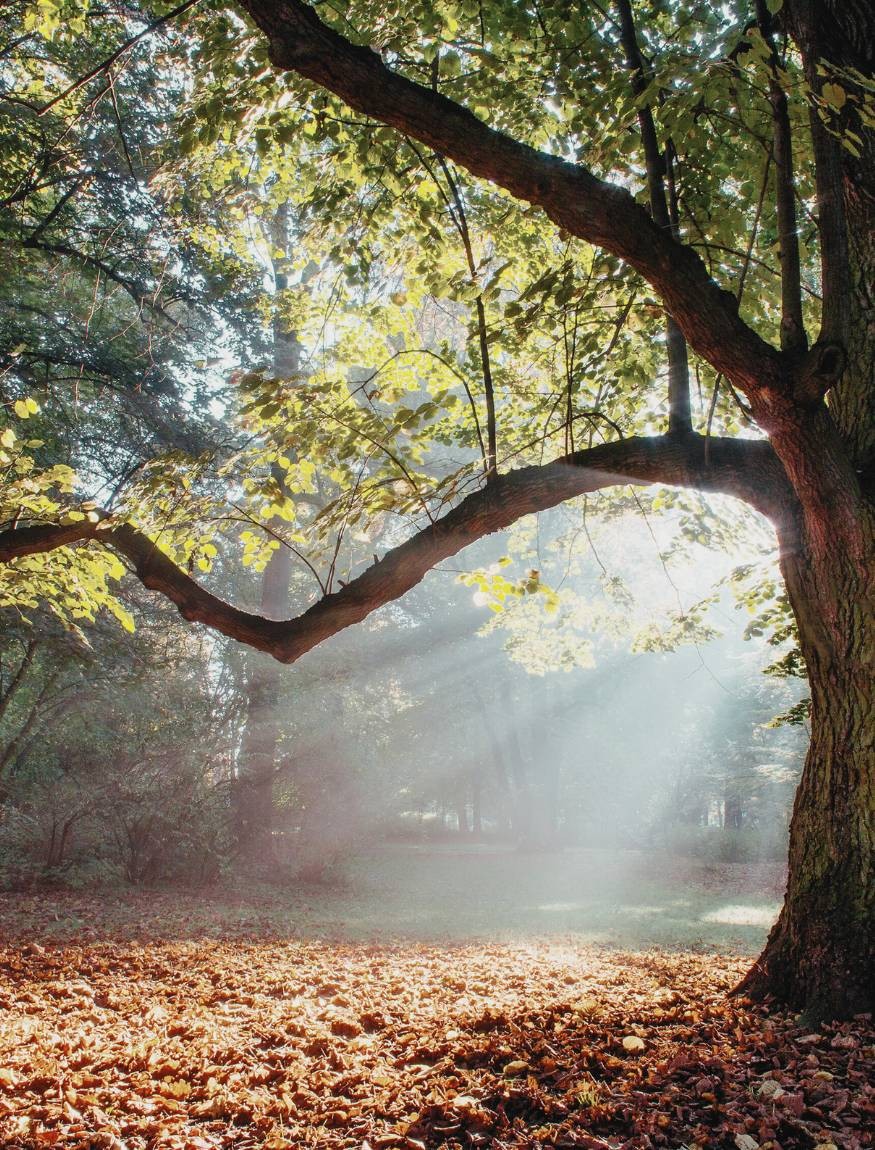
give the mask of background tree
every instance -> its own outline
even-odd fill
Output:
[[[228,693],[229,677],[216,674],[215,643],[197,638],[167,611],[136,598],[127,602],[138,631],[136,638],[105,622],[89,628],[88,645],[62,629],[53,618],[35,618],[28,627],[6,626],[2,648],[9,704],[0,722],[0,795],[0,869],[4,882],[109,880],[121,876],[134,883],[174,879],[198,883],[214,880],[231,859],[227,810],[238,710]]]

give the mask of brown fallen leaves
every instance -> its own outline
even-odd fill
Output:
[[[656,952],[629,954],[554,942],[454,947],[347,945],[251,937],[232,940],[20,942],[0,947],[0,1139],[2,1145],[207,1150],[220,1147],[419,1149],[438,1147],[699,1147],[856,1150],[873,1145],[873,1032],[869,1018],[807,1032],[785,1015],[770,1014],[725,996],[744,968],[744,959]]]

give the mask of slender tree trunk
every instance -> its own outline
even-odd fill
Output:
[[[0,780],[5,775],[13,775],[16,771],[16,766],[22,749],[41,717],[42,713],[42,705],[60,675],[60,670],[55,670],[50,673],[33,702],[20,729],[5,747],[0,749]]]
[[[262,656],[257,666],[253,667],[247,689],[247,713],[234,792],[235,832],[240,853],[247,864],[269,864],[273,858],[272,836],[273,830],[273,791],[276,769],[276,750],[278,739],[276,708],[275,672],[273,668],[261,666]]]
[[[723,828],[728,831],[741,829],[743,816],[740,786],[738,780],[729,775],[724,779],[723,798]]]
[[[51,833],[44,861],[44,868],[49,869],[53,866],[54,854],[58,825],[57,820],[53,819]]]
[[[469,831],[467,807],[467,787],[463,781],[459,783],[456,795],[455,806],[457,817],[458,831],[461,838],[467,838]]]
[[[546,803],[546,829],[549,843],[554,846],[558,841],[560,824],[561,796],[561,765],[558,755],[554,755],[549,765],[545,781],[546,793],[545,797]]]
[[[273,832],[274,811],[273,792],[280,732],[277,699],[281,670],[274,661],[259,653],[253,653],[246,695],[246,718],[235,790],[234,814],[235,830],[239,850],[246,865],[260,867],[274,862]],[[272,552],[263,575],[260,612],[270,619],[282,619],[287,615],[292,566],[290,550],[282,546]],[[300,366],[300,347],[295,333],[290,331],[278,312],[273,325],[273,372],[278,380],[296,377]],[[286,252],[288,245],[288,206],[282,204],[272,221],[271,238],[274,252]],[[284,257],[275,256],[274,272],[276,292],[281,292],[287,285]],[[279,533],[284,525],[280,519],[268,522],[269,529]],[[282,490],[284,477],[277,468],[273,477]]]
[[[235,830],[240,853],[247,865],[270,865],[273,861],[273,791],[277,768],[277,753],[280,735],[277,699],[281,670],[272,660],[260,653],[252,653],[246,695],[246,717],[235,789]],[[272,553],[263,576],[261,603],[262,613],[271,618],[282,618],[287,610],[291,572],[291,554],[283,547]]]
[[[479,840],[482,836],[482,815],[481,811],[482,793],[482,783],[479,775],[472,780],[472,818],[471,823],[472,835]]]
[[[0,722],[3,719],[16,693],[20,687],[34,659],[38,644],[36,640],[30,640],[26,646],[24,655],[8,686],[0,695]]]
[[[502,741],[499,738],[491,722],[487,727],[487,734],[496,785],[497,819],[501,832],[509,838],[513,833],[513,813],[514,793],[509,780]]]

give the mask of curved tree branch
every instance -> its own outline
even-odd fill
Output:
[[[600,179],[583,166],[576,165],[529,146],[487,126],[467,108],[391,70],[371,47],[355,45],[326,25],[304,0],[240,0],[240,5],[268,37],[270,56],[277,68],[294,71],[340,96],[354,109],[411,136],[480,177],[543,209],[552,221],[575,236],[602,247],[628,262],[655,287],[691,346],[749,397],[761,424],[768,430],[779,414],[774,400],[789,393],[781,355],[740,318],[733,295],[718,286],[695,251],[660,228],[626,189]]]
[[[523,468],[501,475],[487,486],[463,499],[455,508],[394,549],[337,592],[325,596],[296,618],[278,622],[238,609],[207,591],[163,554],[149,538],[128,524],[114,525],[110,519],[57,526],[39,525],[0,532],[0,562],[51,550],[81,540],[99,540],[127,558],[143,585],[168,597],[187,620],[203,623],[222,634],[269,653],[283,663],[293,663],[315,646],[416,586],[435,565],[485,536],[505,528],[523,516],[553,507],[568,499],[618,484],[667,484],[735,495],[779,523],[794,500],[780,463],[767,441],[708,439],[696,435],[684,439],[661,436],[621,440],[578,451],[549,464]]]

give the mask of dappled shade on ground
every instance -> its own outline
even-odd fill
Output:
[[[754,1143],[792,1150],[830,1144],[846,1150],[870,1146],[873,1114],[871,1019],[810,1030],[788,1017],[725,998],[748,961],[734,957],[656,951],[630,953],[554,940],[451,946],[293,941],[236,919],[222,924],[224,937],[157,938],[157,920],[141,918],[142,935],[52,938],[43,929],[0,948],[0,1130],[4,1145],[207,1150],[223,1146],[279,1148],[593,1147],[702,1146],[753,1150]]]

